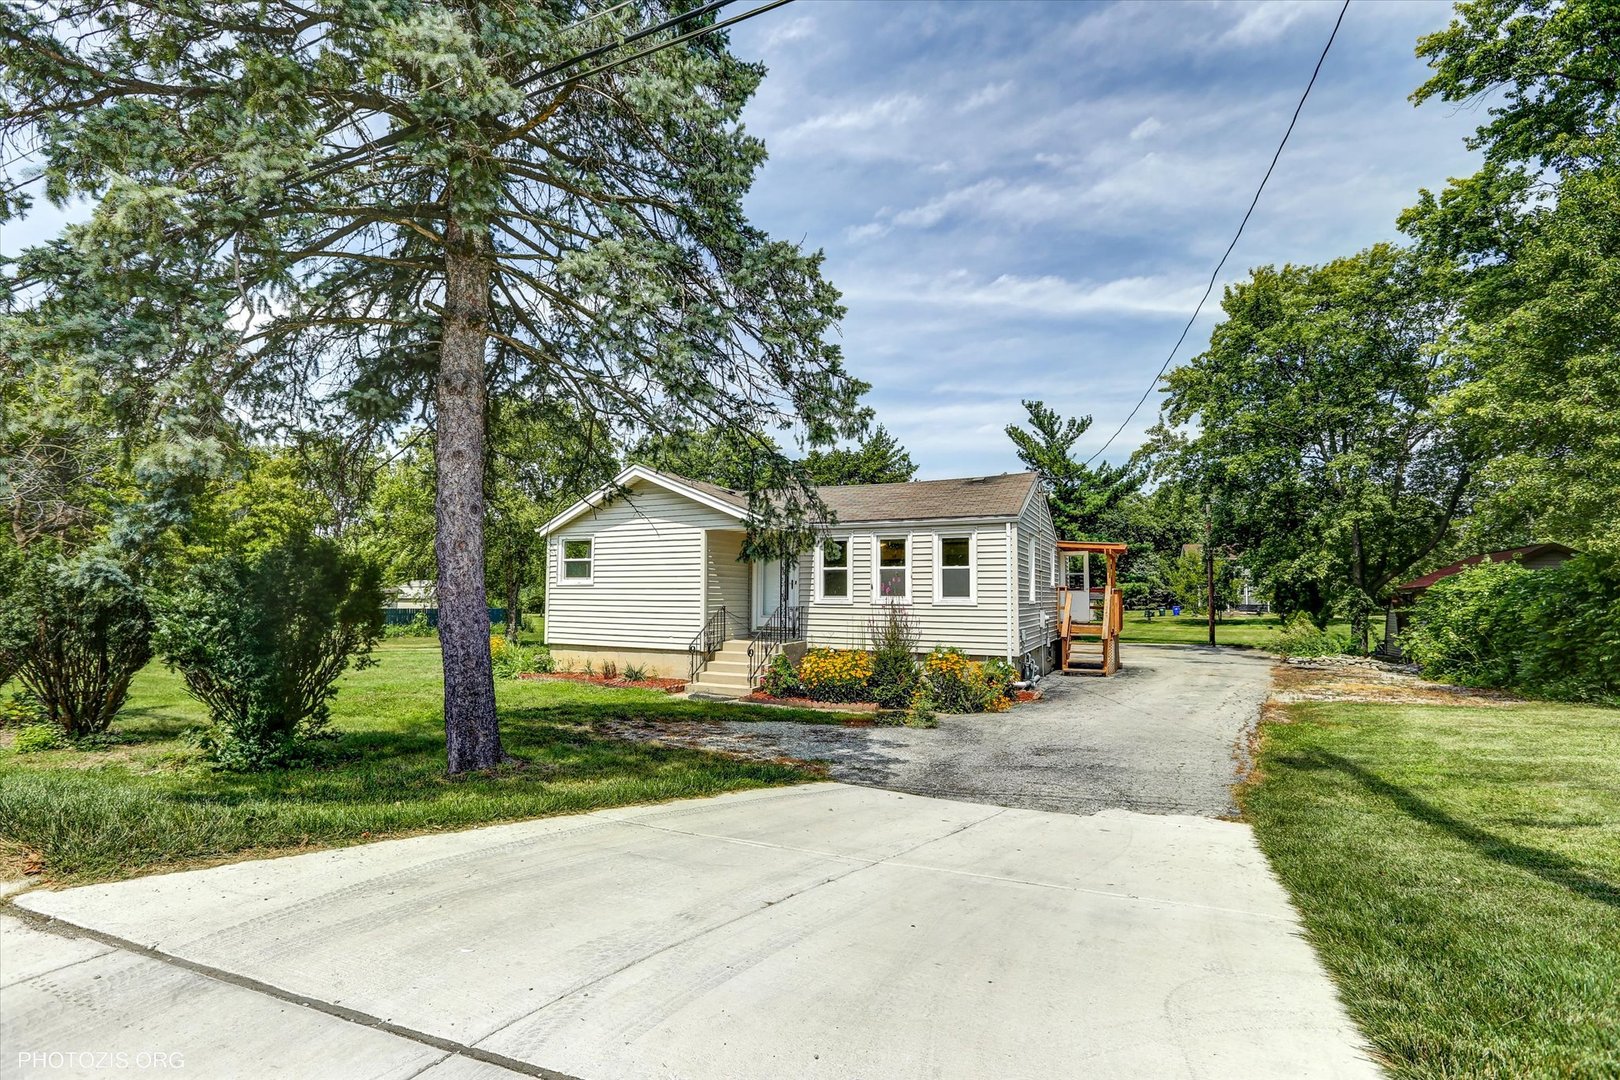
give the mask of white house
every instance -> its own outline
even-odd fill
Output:
[[[545,639],[560,663],[611,662],[700,679],[693,689],[743,694],[778,646],[868,647],[870,626],[885,604],[906,604],[924,650],[945,644],[979,657],[998,656],[1050,670],[1056,635],[1057,539],[1044,492],[1033,473],[890,484],[823,487],[818,493],[832,514],[818,548],[792,563],[739,561],[749,513],[746,494],[636,466],[548,522]]]

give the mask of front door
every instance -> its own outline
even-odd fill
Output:
[[[778,558],[754,563],[753,596],[753,625],[757,627],[764,626],[777,611],[782,601],[782,582],[785,566],[790,567],[787,576],[787,603],[789,607],[798,607],[798,574],[791,572],[791,566]]]

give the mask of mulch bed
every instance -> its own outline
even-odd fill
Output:
[[[523,679],[578,682],[613,688],[626,688],[660,690],[669,693],[680,693],[686,689],[686,680],[663,678],[646,678],[638,680],[630,680],[620,677],[608,679],[600,675],[588,675],[579,672],[526,673],[518,677]]]
[[[1045,695],[1039,690],[1016,690],[1014,693],[1015,700],[1020,703],[1024,703],[1042,699]]]
[[[856,712],[863,713],[879,711],[879,706],[872,702],[840,703],[827,702],[797,697],[775,697],[756,691],[738,700],[752,703],[839,712]]]

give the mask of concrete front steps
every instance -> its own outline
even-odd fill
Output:
[[[741,698],[753,690],[748,681],[749,666],[748,657],[749,639],[731,639],[724,642],[711,661],[704,666],[697,679],[687,685],[687,691],[692,694],[731,698]]]

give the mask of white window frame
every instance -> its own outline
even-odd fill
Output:
[[[593,584],[595,557],[594,536],[574,536],[559,538],[558,555],[558,584],[568,586],[584,586]],[[584,560],[568,558],[566,554],[568,544],[573,542],[583,542],[590,545],[590,556]],[[567,563],[585,561],[589,564],[590,574],[583,578],[569,577],[567,573]]]
[[[853,538],[849,536],[829,536],[816,544],[814,591],[814,598],[817,603],[838,604],[849,604],[853,602]],[[845,573],[846,587],[844,596],[827,596],[824,591],[824,571],[828,569],[842,569]],[[825,549],[828,542],[842,543],[844,547],[845,559],[843,567],[825,567]]]
[[[873,541],[871,574],[872,604],[911,604],[914,600],[913,568],[915,564],[914,553],[914,537],[909,534],[876,534]],[[906,594],[900,597],[885,597],[881,590],[881,578],[883,569],[897,569],[893,567],[884,568],[881,563],[882,542],[898,540],[905,544],[906,562],[902,568]]]
[[[936,533],[934,554],[935,568],[935,579],[934,602],[941,605],[960,606],[974,606],[978,603],[977,590],[977,531]],[[969,562],[967,567],[969,583],[969,592],[967,597],[948,597],[944,595],[943,581],[946,568],[943,562],[943,548],[945,540],[967,539]]]

